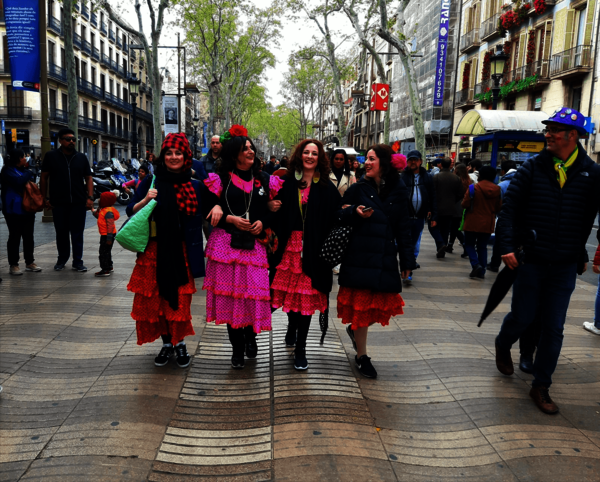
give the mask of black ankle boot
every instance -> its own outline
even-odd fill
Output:
[[[239,369],[244,368],[245,364],[244,360],[245,342],[244,333],[243,329],[234,329],[228,324],[227,326],[230,343],[231,343],[233,352],[231,360],[232,366],[233,368],[237,368]]]
[[[294,362],[294,367],[298,370],[306,370],[308,367],[308,362],[306,356],[306,343],[312,317],[303,315],[297,314],[298,318],[298,327],[296,345],[294,352],[295,357]]]
[[[244,327],[245,347],[245,353],[247,358],[252,359],[257,358],[257,349],[258,351],[256,340],[256,332],[255,334],[252,326]]]

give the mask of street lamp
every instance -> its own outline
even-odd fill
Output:
[[[198,142],[197,131],[199,122],[199,118],[195,116],[192,120],[194,129],[194,158],[197,158],[197,146]]]
[[[137,123],[136,110],[137,105],[136,102],[137,95],[139,94],[139,89],[141,82],[137,77],[134,72],[131,77],[128,79],[130,94],[133,100],[132,105],[132,147],[132,158],[137,159],[138,155]]]
[[[509,58],[503,51],[503,47],[501,45],[497,45],[497,50],[492,56],[490,60],[490,64],[491,76],[494,82],[492,90],[493,104],[493,110],[497,110],[499,94],[500,90],[500,83],[502,79],[505,66]]]

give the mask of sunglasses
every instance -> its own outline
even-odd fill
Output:
[[[76,142],[76,138],[74,137],[64,137],[60,139],[62,139],[62,140],[67,142],[71,142],[75,143]]]
[[[557,134],[561,132],[566,132],[574,129],[569,128],[562,128],[550,127],[542,130],[542,133],[545,135],[549,133],[550,134]]]

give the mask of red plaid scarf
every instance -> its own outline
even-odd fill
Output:
[[[198,208],[198,202],[196,193],[191,182],[180,184],[174,184],[177,197],[178,209],[189,216],[195,216]],[[186,136],[182,133],[173,133],[166,136],[163,142],[161,151],[167,148],[180,150],[184,155],[184,163],[183,170],[188,171],[192,166],[192,153]]]

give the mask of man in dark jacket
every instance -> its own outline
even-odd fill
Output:
[[[220,154],[222,147],[219,135],[214,135],[211,139],[211,144],[210,149],[206,155],[201,158],[201,162],[203,163],[206,173],[215,173],[217,170],[221,161]]]
[[[58,271],[64,270],[66,264],[70,257],[71,243],[73,251],[72,269],[81,272],[87,272],[82,260],[83,252],[83,236],[87,211],[93,208],[93,183],[89,161],[85,155],[76,151],[76,139],[72,130],[66,128],[60,130],[57,135],[60,147],[47,153],[43,159],[40,189],[43,195],[47,195],[49,181],[49,196],[45,202],[45,208],[53,210],[53,218],[56,234],[56,239],[58,254],[58,259],[54,269]]]
[[[432,178],[425,168],[422,167],[422,154],[417,150],[411,150],[407,155],[407,166],[402,173],[401,177],[408,189],[409,193],[409,210],[411,237],[411,243],[414,248],[415,261],[419,255],[420,247],[420,242],[426,219],[430,222],[431,227],[437,226],[437,216],[435,195]],[[412,281],[412,273],[406,280],[407,284]],[[416,264],[417,269],[420,266]]]
[[[533,371],[534,378],[530,395],[540,410],[547,414],[557,413],[559,409],[549,396],[549,389],[562,347],[563,331],[571,295],[575,287],[577,274],[581,274],[586,270],[588,258],[585,246],[600,206],[600,167],[593,162],[578,141],[581,135],[586,135],[584,117],[577,111],[562,107],[546,121],[545,135],[547,146],[540,154],[525,162],[512,179],[504,199],[496,233],[503,262],[511,269],[519,269],[513,287],[511,311],[505,318],[495,342],[497,368],[502,374],[511,375],[514,371],[510,349],[538,315],[542,325]],[[520,265],[517,256],[518,246],[524,246],[525,263]],[[530,235],[534,230],[536,239]]]
[[[435,196],[437,203],[437,225],[442,241],[441,249],[438,249],[437,258],[443,258],[445,255],[452,225],[452,221],[456,210],[456,203],[463,198],[464,192],[461,179],[450,171],[450,167],[453,161],[449,158],[443,158],[441,161],[441,171],[433,177],[433,181]]]
[[[270,175],[274,172],[277,168],[276,156],[272,155],[271,154],[269,162],[267,163],[263,169],[263,172],[265,172]]]
[[[501,190],[502,199],[506,194],[506,192],[511,181],[517,171],[517,166],[514,160],[503,160],[501,164],[501,176],[499,184],[498,184]],[[488,270],[492,272],[498,272],[501,263],[501,259],[498,248],[498,244],[494,243],[493,253],[490,264],[488,266]]]

